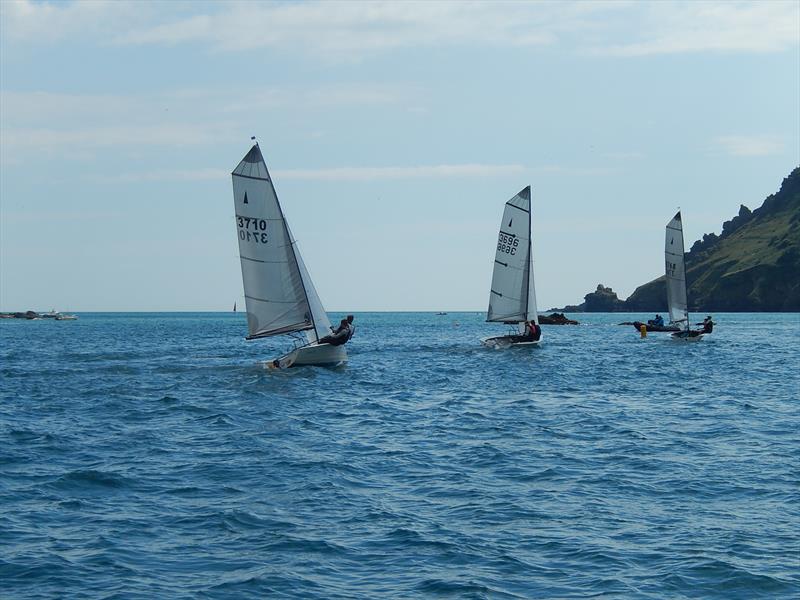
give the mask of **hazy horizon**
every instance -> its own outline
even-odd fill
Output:
[[[223,312],[243,303],[230,174],[257,136],[288,220],[320,296],[329,312],[485,311],[502,204],[526,185],[532,185],[534,261],[539,310],[578,303],[601,282],[625,300],[634,288],[663,274],[663,227],[680,206],[688,247],[705,233],[716,232],[745,205],[755,210],[800,161],[800,5],[796,2],[370,2],[203,2],[36,2],[17,0],[0,4],[0,311],[49,310],[92,312]]]

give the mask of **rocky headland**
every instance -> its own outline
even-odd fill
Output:
[[[691,310],[708,311],[757,312],[800,311],[800,166],[784,179],[778,192],[767,197],[759,208],[752,211],[742,204],[736,217],[723,223],[721,234],[710,233],[695,242],[685,255],[686,261],[689,304]],[[653,312],[666,310],[666,293],[664,275],[639,286],[626,300],[620,300],[612,288],[599,284],[595,291],[585,295],[583,303],[553,310],[573,312]]]

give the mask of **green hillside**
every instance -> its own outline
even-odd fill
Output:
[[[766,199],[761,207],[752,212],[742,205],[737,217],[725,223],[721,235],[708,234],[694,244],[686,255],[690,309],[704,311],[800,311],[800,166],[784,180],[779,191]],[[634,311],[660,311],[666,309],[664,276],[638,287],[624,303],[624,309]]]

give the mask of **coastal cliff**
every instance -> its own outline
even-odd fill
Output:
[[[766,198],[760,207],[752,211],[742,204],[737,216],[724,223],[720,234],[706,234],[692,245],[686,256],[688,293],[690,310],[743,312],[770,311],[800,311],[800,167],[793,170],[783,181],[779,191]],[[563,308],[572,312],[649,312],[666,310],[666,296],[664,275],[638,287],[624,302],[610,289],[600,284],[596,291],[586,295],[582,304]]]

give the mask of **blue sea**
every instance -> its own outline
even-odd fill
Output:
[[[641,339],[633,327],[616,324],[652,315],[578,314],[580,326],[544,326],[544,347],[489,350],[477,338],[506,331],[474,313],[357,313],[349,365],[333,369],[304,367],[275,373],[258,364],[291,347],[286,338],[246,342],[242,313],[80,314],[79,321],[0,321],[0,598],[14,598],[700,598],[800,598],[800,314],[715,314],[716,331],[699,343],[672,342],[662,333]]]

